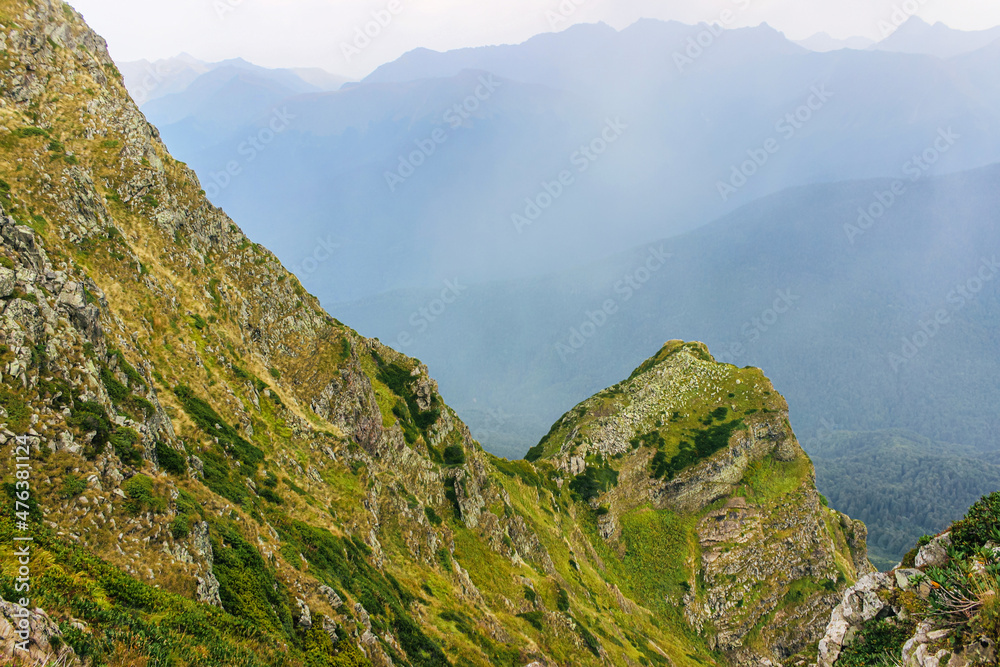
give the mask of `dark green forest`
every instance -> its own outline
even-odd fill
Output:
[[[922,535],[938,533],[965,514],[968,508],[981,497],[1000,488],[1000,468],[995,459],[964,446],[933,441],[907,431],[880,431],[863,433],[837,432],[804,443],[813,458],[817,471],[817,486],[828,499],[831,506],[865,522],[869,528],[869,547],[872,560],[881,569],[894,566]]]

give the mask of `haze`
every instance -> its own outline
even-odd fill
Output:
[[[119,61],[166,58],[184,51],[209,62],[238,56],[267,67],[321,67],[338,74],[357,78],[417,47],[444,51],[462,47],[521,42],[533,35],[563,29],[574,23],[603,21],[620,29],[643,17],[692,23],[719,21],[723,10],[733,10],[734,18],[729,27],[755,26],[765,21],[792,39],[803,39],[822,31],[838,38],[861,36],[876,40],[886,37],[884,22],[889,22],[896,8],[904,8],[931,23],[941,21],[958,30],[981,30],[1000,24],[1000,4],[959,0],[948,2],[873,0],[701,0],[695,3],[672,0],[550,0],[508,0],[474,3],[461,0],[400,0],[400,11],[369,46],[347,58],[341,44],[350,42],[356,28],[371,20],[372,12],[386,9],[389,0],[358,2],[319,0],[167,0],[76,0],[72,3],[108,41],[112,55]],[[568,16],[564,21],[558,13],[562,7]]]

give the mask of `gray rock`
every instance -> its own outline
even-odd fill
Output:
[[[27,653],[17,652],[16,658],[26,659],[32,664],[78,664],[75,652],[61,640],[61,632],[57,624],[41,609],[24,609],[13,603],[0,598],[0,638],[4,638],[0,645],[0,664],[15,660],[15,642],[27,641]],[[53,638],[57,638],[58,650],[52,644]],[[23,618],[26,611],[28,618]]]
[[[894,572],[897,586],[903,590],[909,590],[912,586],[911,579],[924,575],[922,571],[915,569],[899,569]]]
[[[319,588],[320,593],[325,596],[331,607],[336,610],[343,605],[343,602],[339,595],[331,588],[324,585]]]
[[[949,558],[947,554],[947,547],[951,545],[950,534],[945,534],[935,539],[920,549],[915,559],[915,563],[916,567],[922,570],[933,567],[944,567],[949,562]]]
[[[307,603],[303,599],[296,598],[296,602],[299,615],[297,621],[298,626],[306,629],[311,628],[313,624],[311,611]]]
[[[0,298],[4,298],[8,297],[13,293],[16,281],[15,273],[7,268],[0,267]]]

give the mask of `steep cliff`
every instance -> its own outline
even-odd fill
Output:
[[[55,0],[0,0],[0,461],[5,493],[0,514],[0,629],[5,657],[58,657],[64,664],[333,665],[639,665],[753,664],[780,659],[817,640],[838,592],[867,571],[863,526],[821,506],[811,466],[788,427],[785,403],[758,371],[716,364],[702,346],[670,343],[627,381],[586,402],[562,419],[528,461],[510,462],[486,454],[439,395],[426,367],[336,322],[266,250],[248,240],[226,215],[207,201],[194,173],[171,157],[125,91],[105,45],[70,7]],[[26,640],[17,635],[26,613]]]

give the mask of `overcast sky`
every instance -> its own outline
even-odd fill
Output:
[[[883,26],[892,19],[895,7],[919,8],[918,15],[928,22],[942,21],[955,29],[976,30],[1000,25],[1000,2],[989,0],[132,0],[75,0],[71,2],[108,41],[112,54],[118,61],[165,58],[185,52],[209,62],[237,56],[270,67],[315,66],[356,78],[418,46],[439,50],[504,43],[517,43],[539,33],[563,29],[570,23],[604,21],[620,29],[642,17],[679,20],[687,23],[718,22],[724,9],[731,9],[736,17],[730,27],[757,25],[764,21],[796,40],[824,31],[836,37],[860,35],[878,39]],[[355,36],[379,11],[386,26],[370,26],[377,35],[368,45],[352,50]],[[386,11],[390,3],[399,11],[393,16]]]

